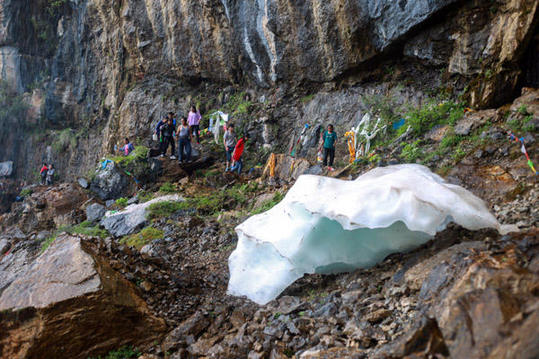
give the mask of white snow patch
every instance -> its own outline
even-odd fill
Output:
[[[276,298],[284,289],[307,273],[336,273],[375,265],[391,253],[411,250],[426,242],[450,222],[455,222],[468,229],[494,228],[505,233],[495,218],[488,210],[483,201],[462,187],[450,184],[424,166],[412,164],[375,168],[352,182],[337,179],[311,175],[300,176],[283,201],[267,212],[251,217],[235,228],[239,238],[237,247],[229,259],[230,279],[227,292],[232,295],[245,296],[259,304],[264,304]]]

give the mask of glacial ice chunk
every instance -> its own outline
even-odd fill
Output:
[[[494,228],[504,233],[504,230],[486,207],[483,201],[462,187],[450,184],[424,166],[412,164],[376,168],[352,181],[309,175],[300,176],[283,200],[267,212],[251,217],[235,228],[239,238],[237,247],[229,258],[230,279],[227,292],[232,295],[245,296],[259,304],[264,304],[276,298],[284,289],[308,272],[326,274],[344,272],[375,265],[391,253],[409,251],[432,239],[436,232],[443,230],[449,222],[455,222],[468,229]]]

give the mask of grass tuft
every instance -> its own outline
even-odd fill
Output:
[[[138,233],[123,237],[120,241],[120,243],[125,244],[129,246],[134,247],[139,250],[147,244],[151,242],[156,239],[160,239],[164,237],[164,231],[160,230],[153,227],[146,227]]]

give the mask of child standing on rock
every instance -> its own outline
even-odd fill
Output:
[[[46,164],[47,163],[43,163],[40,171],[41,181],[41,185],[45,185],[46,184],[46,180],[48,169],[48,168]]]
[[[52,164],[51,165],[50,163],[47,171],[46,180],[46,184],[50,186],[51,184],[52,186],[53,182],[55,170]]]
[[[135,147],[134,146],[129,140],[130,139],[126,137],[124,141],[123,151],[125,156],[127,156],[133,151]]]
[[[225,171],[228,171],[232,158],[232,156],[236,143],[236,136],[234,132],[234,126],[235,125],[231,124],[227,127],[227,131],[225,132],[223,140],[224,142],[226,158],[226,167]]]

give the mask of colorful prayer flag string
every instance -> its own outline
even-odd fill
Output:
[[[514,134],[510,131],[508,131],[509,138],[514,141],[521,144],[521,151],[525,156],[526,157],[528,166],[529,166],[533,173],[537,175],[537,171],[534,166],[533,163],[530,158],[525,147],[524,141],[524,137],[519,138]]]

